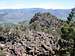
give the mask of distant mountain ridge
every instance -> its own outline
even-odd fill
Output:
[[[33,16],[34,14],[40,12],[41,13],[45,12],[49,12],[53,15],[59,18],[60,19],[66,19],[66,18],[70,12],[72,10],[68,9],[49,9],[35,8],[27,8],[23,9],[0,9],[0,22],[9,22],[13,23],[14,22],[18,22],[22,21],[27,20],[29,21]]]

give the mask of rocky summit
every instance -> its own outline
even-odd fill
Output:
[[[62,22],[61,21],[57,19],[58,18],[48,13],[41,13],[43,14],[38,13],[34,15],[29,24],[30,25],[23,24],[21,23],[20,25],[20,23],[16,25],[1,25],[0,28],[0,56],[61,56],[62,52],[64,55],[66,51],[64,51],[72,45],[73,44],[68,41],[61,39],[61,35],[60,37],[61,31],[59,34],[58,30],[62,27],[57,27],[62,25]]]

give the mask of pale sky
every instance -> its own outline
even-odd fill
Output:
[[[52,9],[70,9],[74,7],[75,7],[75,0],[0,0],[0,9],[16,9],[29,8],[39,8]]]

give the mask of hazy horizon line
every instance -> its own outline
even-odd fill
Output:
[[[5,9],[48,9],[46,8],[0,8],[0,10]],[[58,9],[73,9],[71,8],[55,8]],[[54,10],[56,9],[53,8],[48,8]]]

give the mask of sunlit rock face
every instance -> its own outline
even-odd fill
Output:
[[[24,33],[22,34],[21,38],[18,37],[19,35],[17,36],[18,39],[16,41],[13,42],[14,39],[17,39],[15,38],[12,40],[11,41],[8,41],[5,44],[0,44],[0,48],[2,48],[4,52],[7,52],[8,55],[10,56],[10,55],[13,55],[16,56],[16,55],[23,56],[25,54],[25,55],[30,55],[33,56],[33,55],[38,55],[38,56],[44,55],[45,56],[45,55],[48,55],[50,51],[50,55],[55,55],[55,51],[54,50],[59,50],[60,47],[59,47],[57,40],[55,40],[55,38],[52,35],[49,35],[50,34],[44,33],[44,32],[29,31],[29,34],[28,35],[24,34]],[[7,40],[10,40],[10,38],[9,37],[7,37]],[[2,40],[5,41],[5,40]],[[13,35],[11,34],[11,35]],[[14,37],[16,36],[16,35]],[[23,36],[24,36],[24,37]],[[13,38],[13,37],[12,37]],[[9,39],[8,38],[9,38]],[[4,48],[3,47],[4,47]]]

